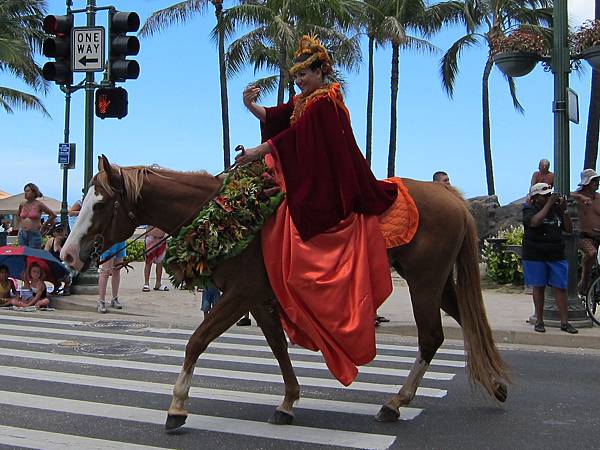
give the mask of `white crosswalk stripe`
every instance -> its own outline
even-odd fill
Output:
[[[85,423],[98,417],[133,422],[129,427],[149,427],[161,434],[176,375],[180,372],[187,338],[194,330],[148,327],[132,330],[98,330],[86,322],[0,314],[0,404],[12,411],[27,410],[29,415],[61,413],[61,420]],[[345,388],[329,374],[320,354],[292,346],[290,352],[303,394],[296,408],[297,415],[310,416],[310,411],[357,418],[336,429],[319,420],[313,423],[279,427],[267,424],[266,419],[282,398],[282,377],[263,335],[229,332],[210,345],[197,364],[190,394],[190,405],[201,405],[202,411],[191,411],[184,428],[193,432],[208,433],[216,439],[236,439],[235,436],[280,441],[308,448],[312,445],[385,449],[395,442],[394,430],[380,434],[372,431],[373,417],[381,406],[381,395],[397,393],[408,373],[416,354],[416,347],[408,345],[378,344],[378,355],[374,362],[360,369],[359,379]],[[63,433],[55,429],[21,423],[4,422],[0,414],[0,444],[19,447],[60,449],[69,448],[127,449],[180,447],[174,439],[154,442],[154,447],[143,445],[137,440],[114,435],[99,427],[95,434],[85,434],[78,426]],[[417,398],[441,399],[446,395],[449,382],[464,365],[464,351],[445,347],[440,353],[446,357],[435,360],[434,369],[427,372],[423,386],[417,390]],[[140,352],[122,356],[110,354],[110,345],[141,347]],[[412,421],[422,413],[422,407],[401,408],[401,420]],[[249,418],[240,408],[261,408],[265,416]],[[94,354],[83,354],[80,346],[99,347]],[[377,396],[368,401],[369,392]],[[108,353],[101,352],[108,345]]]

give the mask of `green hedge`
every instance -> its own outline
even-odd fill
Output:
[[[489,242],[485,241],[482,253],[482,260],[487,264],[487,276],[496,283],[501,284],[523,284],[523,272],[522,265],[518,256],[512,253],[506,253],[501,251]],[[506,245],[522,245],[523,237],[523,227],[520,225],[510,227],[500,231],[494,237],[507,239]]]
[[[133,242],[131,240],[127,241],[127,255],[125,259],[126,263],[135,262],[143,262],[145,258],[144,257],[144,239],[140,239]]]

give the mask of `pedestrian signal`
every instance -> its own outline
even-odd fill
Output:
[[[43,31],[55,37],[49,37],[44,40],[42,46],[42,51],[45,56],[56,59],[54,62],[47,62],[42,69],[42,76],[49,81],[53,81],[57,84],[72,84],[73,80],[73,75],[71,65],[71,38],[73,26],[73,15],[58,16],[54,15],[49,15],[44,18],[43,23]]]
[[[96,90],[95,105],[95,112],[96,116],[102,119],[109,118],[116,118],[120,119],[124,117],[128,114],[128,93],[124,88],[118,87],[104,87]]]

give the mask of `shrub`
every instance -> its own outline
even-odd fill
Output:
[[[600,18],[595,20],[591,20],[585,21],[581,27],[574,33],[570,36],[571,45],[574,53],[581,53],[591,47],[600,45]]]
[[[522,29],[514,31],[508,35],[498,35],[490,38],[490,42],[493,54],[503,53],[504,52],[520,52],[533,53],[541,55],[546,55],[548,52],[548,44],[546,40],[542,35],[529,30]]]
[[[145,240],[141,239],[136,241],[127,241],[127,255],[124,261],[128,263],[133,262],[143,262],[145,258],[144,257],[144,241]]]
[[[487,276],[492,279],[495,283],[502,284],[522,284],[523,280],[523,269],[518,256],[512,253],[507,253],[503,252],[495,246],[486,241],[482,253],[482,260],[487,264]],[[521,245],[523,240],[523,226],[513,226],[500,231],[494,237],[507,239],[506,245]]]

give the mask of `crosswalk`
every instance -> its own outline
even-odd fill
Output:
[[[294,346],[289,347],[302,392],[301,401],[297,404],[294,426],[276,426],[268,424],[267,419],[282,399],[283,383],[277,364],[263,336],[249,332],[228,332],[211,345],[198,361],[190,393],[189,416],[185,426],[174,435],[164,433],[164,424],[174,382],[180,370],[186,343],[192,330],[154,327],[123,321],[100,320],[95,322],[56,319],[43,316],[0,312],[0,447],[64,449],[212,448],[332,448],[389,448],[397,440],[394,424],[378,424],[373,419],[383,402],[400,388],[414,360],[417,347],[404,345],[378,344],[378,356],[374,362],[360,369],[359,378],[349,387],[344,387],[331,377],[320,355]],[[414,421],[427,407],[439,407],[456,373],[464,369],[464,355],[461,349],[445,348],[438,353],[417,392],[413,407],[401,408],[401,420]]]

